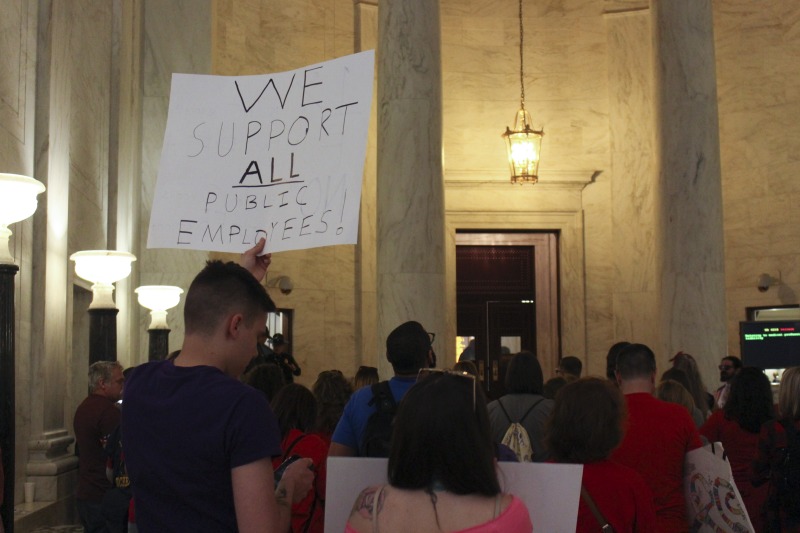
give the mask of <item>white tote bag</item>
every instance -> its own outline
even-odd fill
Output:
[[[684,487],[690,531],[695,532],[715,532],[750,533],[754,531],[740,493],[734,482],[730,466],[721,443],[715,442],[691,451],[686,454],[684,474]]]

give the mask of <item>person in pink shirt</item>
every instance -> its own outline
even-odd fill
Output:
[[[679,533],[689,531],[683,487],[683,466],[686,453],[702,446],[698,431],[687,410],[682,406],[661,401],[654,397],[656,369],[655,356],[650,348],[642,344],[631,344],[620,352],[617,359],[616,374],[620,389],[624,395],[628,411],[628,427],[622,443],[611,455],[611,460],[630,467],[639,473],[652,491],[656,510],[656,532]]]
[[[428,371],[406,394],[400,404],[396,415],[388,466],[389,485],[366,488],[357,498],[346,526],[346,533],[412,531],[531,533],[532,525],[527,508],[517,497],[501,492],[496,470],[494,451],[485,400],[472,375],[462,373]]]

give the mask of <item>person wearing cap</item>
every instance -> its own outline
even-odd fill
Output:
[[[275,361],[283,371],[286,384],[294,382],[294,376],[301,376],[301,369],[300,367],[288,350],[289,344],[281,333],[276,333],[272,338],[273,356]]]
[[[394,371],[394,375],[388,383],[396,405],[414,384],[420,369],[435,366],[435,356],[431,347],[431,337],[419,322],[409,321],[395,328],[388,336],[386,342],[386,356]],[[379,409],[373,398],[372,387],[364,387],[353,393],[333,434],[328,456],[359,456],[364,433],[370,417]]]

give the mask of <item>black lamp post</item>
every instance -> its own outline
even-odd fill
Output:
[[[2,451],[2,466],[4,474],[4,500],[0,512],[2,523],[6,533],[13,533],[14,528],[15,478],[15,324],[15,276],[19,269],[10,253],[9,246],[9,239],[12,233],[8,228],[10,224],[24,220],[34,213],[38,205],[37,196],[45,190],[44,185],[30,177],[13,174],[0,173],[0,447]]]
[[[69,257],[75,262],[75,271],[78,276],[93,283],[92,288],[93,298],[88,310],[90,318],[89,364],[102,360],[113,361],[117,360],[116,345],[116,317],[118,313],[113,297],[114,283],[127,277],[131,271],[131,263],[136,260],[135,256],[126,252],[104,250],[78,251]]]

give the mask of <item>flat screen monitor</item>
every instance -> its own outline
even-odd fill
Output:
[[[749,321],[740,323],[740,337],[741,357],[744,365],[767,369],[787,368],[800,365],[800,321]]]

